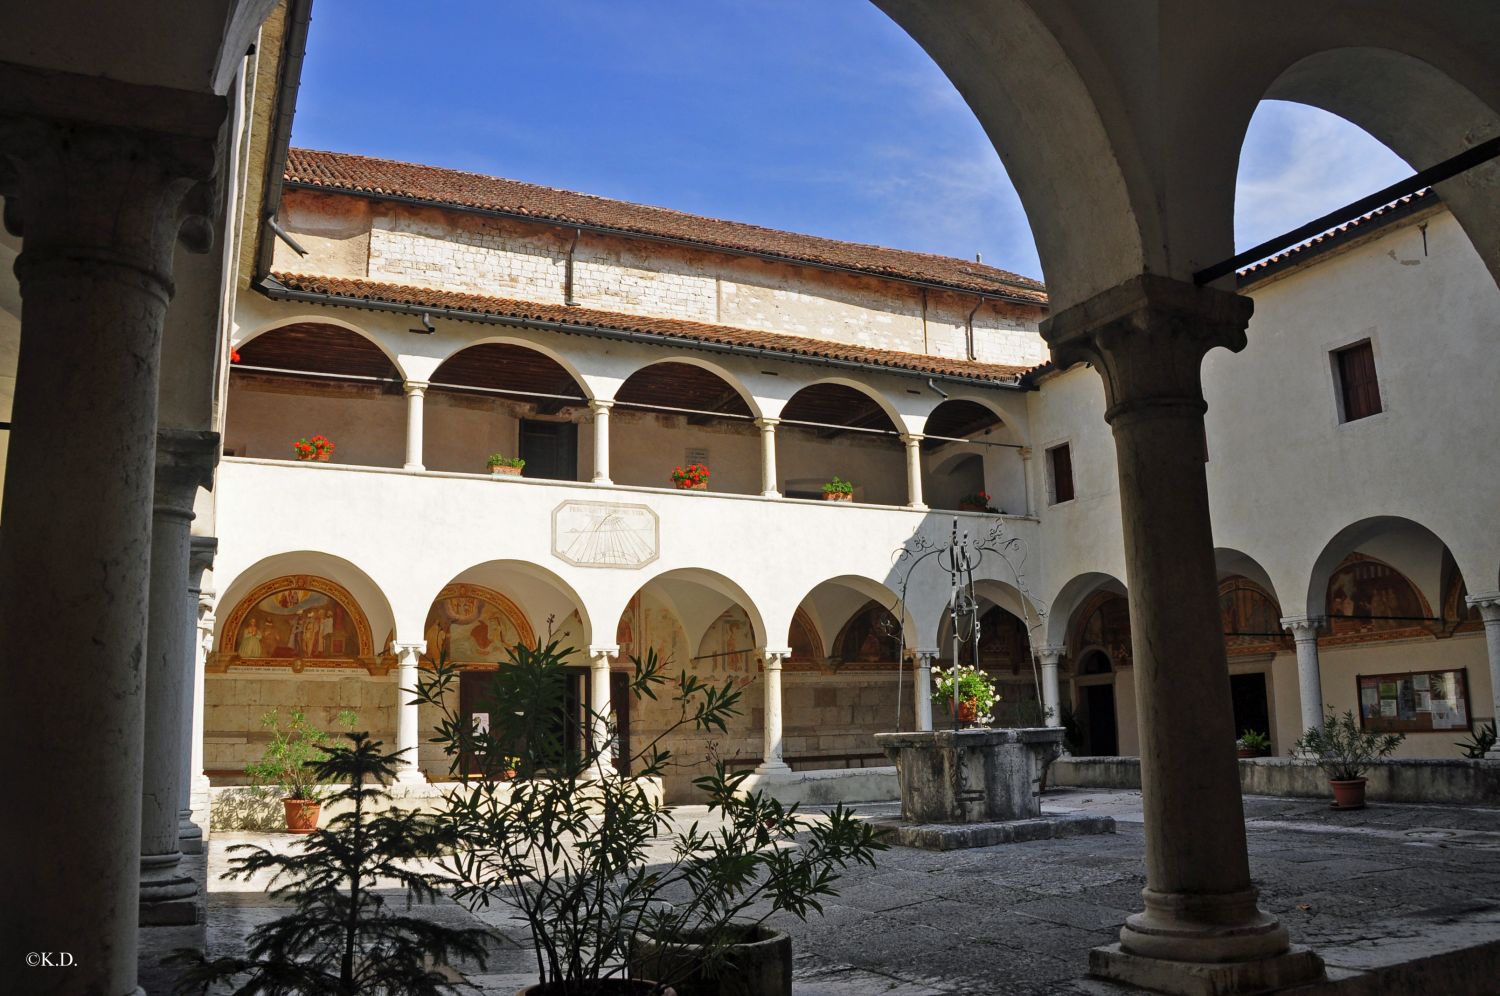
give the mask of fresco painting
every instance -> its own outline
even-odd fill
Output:
[[[1423,627],[1431,614],[1413,585],[1403,574],[1386,564],[1370,558],[1352,558],[1341,565],[1329,580],[1327,591],[1327,614],[1330,633],[1335,636],[1378,634]]]
[[[511,600],[493,590],[476,585],[459,583],[446,586],[433,603],[424,626],[428,658],[433,661],[444,659],[457,664],[498,664],[508,659],[511,648],[519,643],[530,644],[534,642],[534,635],[523,614]]]

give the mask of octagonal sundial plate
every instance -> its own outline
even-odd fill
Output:
[[[586,501],[565,501],[554,509],[552,519],[552,546],[554,555],[569,564],[580,567],[632,569],[644,566],[656,560],[659,552],[659,518],[650,507],[638,504]]]

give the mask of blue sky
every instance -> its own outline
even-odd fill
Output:
[[[317,0],[292,140],[299,145],[453,167],[829,237],[965,257],[981,252],[986,262],[1032,276],[1041,274],[1025,215],[993,148],[959,95],[921,49],[866,0],[651,0]],[[1393,182],[1411,169],[1362,131],[1328,114],[1291,104],[1267,103],[1255,115],[1242,158],[1236,222],[1240,247],[1254,244]]]

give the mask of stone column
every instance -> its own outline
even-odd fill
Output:
[[[419,767],[419,707],[415,692],[419,678],[420,655],[425,651],[425,643],[394,643],[393,648],[398,660],[398,682],[397,749],[404,751],[398,764],[396,782],[406,784],[420,784],[426,781]]]
[[[1033,494],[1032,490],[1033,484],[1033,475],[1032,464],[1033,450],[1029,447],[1021,447],[1018,451],[1022,466],[1024,497],[1024,505],[1022,513],[1029,516],[1034,514]]]
[[[1115,980],[1174,992],[1237,992],[1288,985],[1321,974],[1321,961],[1307,949],[1290,949],[1286,929],[1258,908],[1250,878],[1227,665],[1218,608],[1216,573],[1204,460],[1204,411],[1200,369],[1203,354],[1217,346],[1241,350],[1253,302],[1247,297],[1146,274],[1055,314],[1042,327],[1059,368],[1090,361],[1105,381],[1106,413],[1116,444],[1138,703],[1147,878],[1144,912],[1128,917],[1118,945],[1093,950],[1090,970]]]
[[[202,217],[185,217],[197,181],[210,175],[216,159],[214,142],[81,124],[0,118],[0,141],[13,171],[5,208],[5,225],[24,240],[15,268],[24,307],[0,535],[0,630],[12,655],[4,694],[16,707],[0,729],[10,799],[25,800],[27,827],[45,828],[54,857],[43,861],[33,847],[10,846],[0,861],[12,928],[7,945],[15,952],[70,950],[75,966],[45,985],[106,996],[141,992],[136,983],[140,879],[144,695],[161,332],[172,290],[171,261],[180,231],[200,251],[208,248],[212,230]],[[15,648],[48,622],[46,665],[16,656]],[[59,772],[77,774],[78,784],[60,787]],[[167,801],[175,843],[176,799]],[[15,763],[41,751],[47,763]],[[180,574],[174,597],[187,583]]]
[[[919,434],[902,434],[901,439],[906,449],[906,458],[908,497],[907,509],[925,510],[929,507],[923,502],[923,488],[920,444],[924,437]]]
[[[204,757],[204,705],[206,701],[206,659],[212,649],[215,620],[215,592],[205,587],[201,592],[196,610],[195,671],[195,714],[192,735],[190,771],[190,790],[191,806],[205,833],[210,833],[211,815],[211,786],[205,772]]]
[[[1469,595],[1466,600],[1469,605],[1479,609],[1484,624],[1487,643],[1489,673],[1493,700],[1492,705],[1496,725],[1500,729],[1500,591]],[[1500,741],[1485,754],[1487,759],[1500,760]]]
[[[609,431],[609,415],[614,403],[612,400],[591,400],[588,405],[593,415],[594,439],[594,471],[592,482],[596,484],[608,485],[613,483],[610,477]]]
[[[202,576],[211,567],[218,541],[212,537],[194,536],[190,540],[187,591],[183,609],[185,666],[191,676],[182,729],[184,738],[179,750],[181,765],[180,780],[179,847],[184,854],[202,854],[204,830],[194,820],[196,781],[202,774],[202,756],[204,685],[202,645],[199,634]],[[210,820],[206,805],[199,814],[205,828]]]
[[[782,670],[785,659],[790,656],[790,649],[761,650],[758,656],[761,660],[764,698],[763,703],[763,760],[755,770],[758,775],[772,777],[791,774],[791,769],[783,760],[783,737]]]
[[[933,730],[933,714],[931,673],[933,662],[939,657],[939,651],[935,649],[925,649],[914,652],[914,687],[913,685],[915,729],[920,732]]]
[[[760,430],[761,445],[762,497],[779,498],[776,452],[776,428],[780,421],[776,418],[758,418],[755,423]]]
[[[403,385],[407,400],[406,453],[404,469],[408,471],[423,471],[424,411],[423,407],[425,392],[429,385],[426,381],[407,380]]]
[[[1044,645],[1039,647],[1037,653],[1041,666],[1041,675],[1043,706],[1046,713],[1044,721],[1045,726],[1058,727],[1062,725],[1059,683],[1059,662],[1065,651],[1065,647],[1061,645]]]
[[[607,748],[611,742],[610,726],[613,713],[610,664],[619,653],[619,646],[589,646],[590,674],[590,687],[591,739],[597,750]],[[609,762],[613,759],[607,754],[600,760],[606,774],[613,773],[614,767]]]
[[[1319,658],[1317,640],[1324,621],[1316,617],[1289,617],[1280,619],[1282,627],[1291,631],[1295,642],[1298,671],[1301,731],[1322,727],[1324,722],[1324,702],[1321,686]]]
[[[194,619],[188,604],[191,527],[197,490],[210,485],[220,443],[217,433],[163,428],[157,434],[152,521],[145,690],[143,777],[141,797],[140,914],[142,924],[195,924],[203,909],[196,878],[180,867],[181,810],[188,787],[184,784],[185,754],[191,729],[193,652],[190,635]]]

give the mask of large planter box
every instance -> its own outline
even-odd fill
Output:
[[[875,739],[896,764],[900,788],[903,820],[915,823],[953,823],[992,822],[1037,818],[1040,814],[1040,780],[1047,766],[1061,751],[1063,731],[1060,727],[1012,729],[986,729],[877,734]]]

